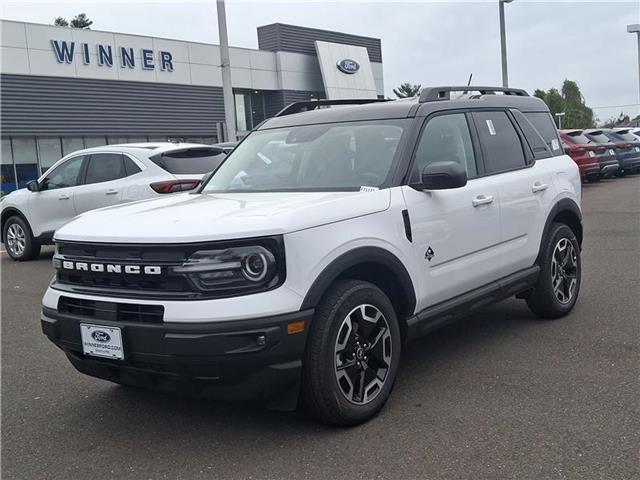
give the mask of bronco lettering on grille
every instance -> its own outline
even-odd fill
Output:
[[[87,271],[102,273],[119,273],[132,274],[161,275],[163,269],[159,266],[125,265],[112,264],[77,262],[65,260],[66,261],[62,261],[62,268],[66,270]]]

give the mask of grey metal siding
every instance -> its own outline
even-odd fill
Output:
[[[381,40],[374,38],[324,30],[278,23],[257,27],[259,50],[283,51],[306,54],[316,55],[315,40],[367,47],[370,61],[382,63],[382,57]]]
[[[224,112],[222,87],[215,87],[75,78],[2,74],[0,78],[0,93],[2,101],[0,108],[2,135],[13,135],[165,135],[216,136],[216,122],[224,121]]]

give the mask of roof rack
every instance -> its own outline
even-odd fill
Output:
[[[335,105],[357,105],[389,101],[386,99],[370,99],[346,99],[324,100],[313,100],[297,102],[288,105],[276,114],[275,117],[279,117],[292,114],[313,110],[319,107]]]
[[[491,95],[497,92],[501,92],[506,95],[521,96],[529,96],[525,90],[519,89],[500,87],[476,86],[445,86],[441,87],[428,87],[421,90],[419,100],[420,103],[437,101],[450,100],[451,96],[451,92],[478,92],[482,95],[490,94]]]

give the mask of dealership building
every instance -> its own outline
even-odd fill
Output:
[[[1,36],[0,86],[2,151],[1,162],[2,192],[6,193],[37,177],[62,156],[81,148],[125,142],[174,140],[207,143],[221,142],[224,114],[220,52],[219,45],[3,20],[0,24]],[[381,41],[375,38],[277,23],[257,28],[258,49],[230,47],[230,64],[236,116],[236,128],[240,135],[292,102],[320,98],[375,98],[384,95]]]

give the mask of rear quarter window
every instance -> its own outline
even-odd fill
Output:
[[[225,158],[226,156],[221,149],[199,148],[195,148],[184,151],[168,152],[161,155],[150,157],[150,160],[169,173],[177,175],[186,174],[204,174],[215,170]]]
[[[554,156],[558,156],[563,154],[556,126],[551,116],[548,112],[525,112],[524,115],[528,119],[538,132],[543,139]]]

